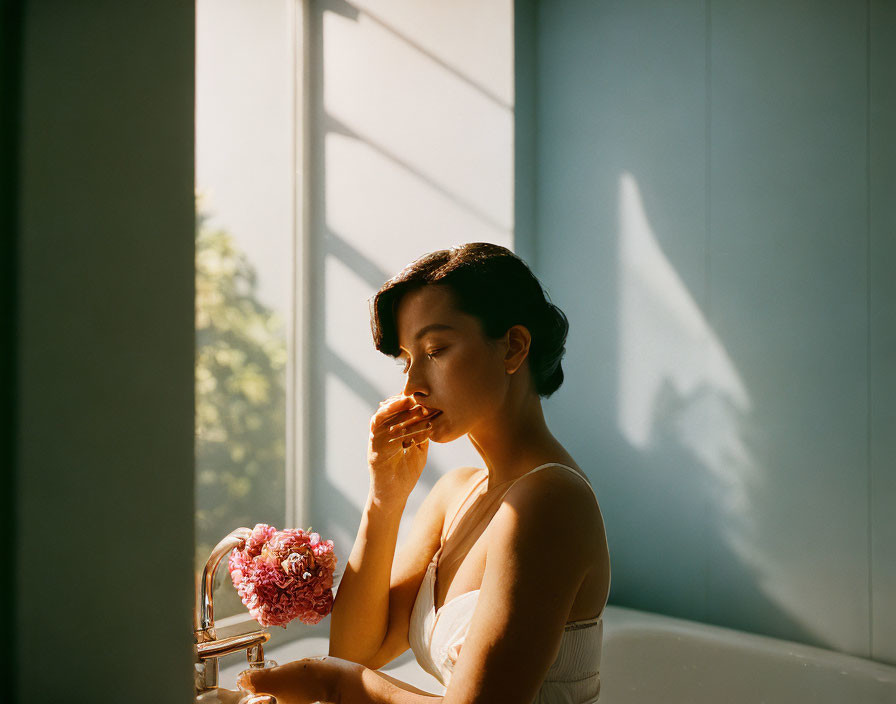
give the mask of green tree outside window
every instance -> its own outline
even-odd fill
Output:
[[[285,468],[286,408],[285,373],[288,356],[283,318],[256,298],[257,272],[228,232],[207,226],[208,218],[197,209],[196,258],[196,569],[198,575],[216,542],[235,528],[262,522],[285,527]],[[222,563],[215,589],[215,615],[218,619],[245,611]]]

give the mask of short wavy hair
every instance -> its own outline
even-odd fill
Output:
[[[462,311],[479,319],[486,337],[499,340],[513,325],[523,325],[530,331],[531,339],[528,360],[536,391],[540,397],[548,397],[560,387],[564,377],[561,363],[569,326],[567,316],[549,298],[540,283],[523,260],[507,248],[491,243],[478,242],[459,245],[427,254],[415,260],[386,282],[370,300],[371,328],[376,349],[392,357],[400,355],[396,315],[399,301],[408,293],[430,285],[446,286],[453,292],[456,305]]]

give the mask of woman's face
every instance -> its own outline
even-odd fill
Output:
[[[500,411],[507,387],[504,359],[505,346],[499,341],[490,341],[485,337],[479,319],[455,308],[452,291],[445,286],[429,285],[404,295],[400,301],[396,313],[398,340],[401,349],[399,358],[406,373],[404,392],[426,408],[442,411],[432,419],[433,431],[430,439],[436,442],[448,442],[476,429],[479,424],[495,417]]]

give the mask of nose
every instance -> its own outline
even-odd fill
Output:
[[[419,365],[412,364],[408,370],[405,383],[403,390],[404,395],[409,396],[413,396],[418,403],[421,398],[428,396],[428,387],[420,371]]]

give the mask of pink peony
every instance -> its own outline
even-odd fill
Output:
[[[314,624],[330,613],[333,603],[332,586],[336,559],[332,540],[322,541],[318,533],[307,533],[300,529],[286,529],[279,531],[267,524],[257,524],[246,542],[244,550],[233,550],[228,561],[231,577],[242,601],[259,624],[265,627],[277,625],[284,626],[297,617],[305,624]]]

